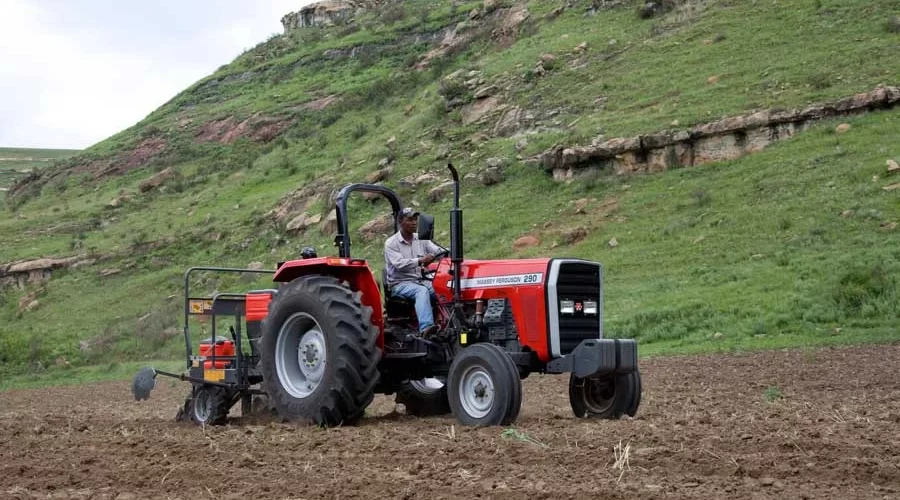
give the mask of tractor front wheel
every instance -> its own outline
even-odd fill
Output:
[[[375,387],[379,379],[378,365],[381,353],[376,344],[378,329],[371,322],[372,309],[361,304],[361,294],[353,291],[333,277],[312,275],[298,278],[282,288],[270,304],[268,315],[264,321],[261,348],[261,367],[269,399],[280,416],[288,420],[311,422],[321,426],[351,425],[357,422],[373,399]]]
[[[513,423],[518,416],[521,405],[521,381],[518,370],[509,355],[496,345],[485,343],[478,343],[462,349],[455,357],[450,367],[448,381],[448,399],[453,415],[464,425],[484,426],[505,425]]]
[[[608,376],[580,378],[570,374],[569,391],[570,405],[576,417],[583,418],[617,419],[625,415],[634,416],[640,403],[642,387],[640,373],[636,368],[634,371],[626,374]]]

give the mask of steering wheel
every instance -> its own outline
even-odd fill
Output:
[[[439,264],[433,268],[435,269],[429,269],[426,267],[422,267],[422,278],[428,280],[433,281],[441,259],[448,256],[450,254],[449,250],[444,250],[434,255],[434,259],[431,264],[438,263]]]

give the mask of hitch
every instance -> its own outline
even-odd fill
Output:
[[[188,381],[208,385],[213,385],[228,388],[229,384],[206,380],[182,374],[176,374],[160,370],[150,367],[145,367],[138,372],[135,376],[132,383],[132,392],[134,397],[137,401],[149,399],[150,393],[156,386],[156,375],[162,375],[178,379],[182,381]]]

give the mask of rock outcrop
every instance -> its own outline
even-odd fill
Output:
[[[766,110],[747,115],[733,117],[697,126],[691,129],[624,138],[616,138],[587,146],[571,147],[556,146],[536,156],[532,161],[539,164],[557,180],[564,181],[572,180],[579,171],[594,169],[611,169],[616,173],[649,173],[719,161],[736,159],[746,154],[757,152],[776,141],[791,137],[796,133],[807,128],[816,120],[894,107],[900,100],[900,87],[880,86],[869,92],[859,94],[827,104],[792,110]]]
[[[86,258],[79,256],[56,259],[47,258],[4,264],[0,264],[0,289],[11,287],[23,289],[28,285],[33,285],[42,284],[46,282],[50,279],[52,271],[56,269],[67,268]]]
[[[285,34],[293,30],[302,28],[332,25],[356,14],[361,11],[377,8],[387,2],[383,0],[326,0],[313,3],[302,8],[298,11],[286,14],[281,20]]]

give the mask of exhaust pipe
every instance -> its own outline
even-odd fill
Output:
[[[452,163],[448,163],[448,168],[451,173],[454,185],[454,196],[453,207],[450,213],[450,254],[452,267],[454,300],[459,303],[460,297],[460,292],[461,280],[459,268],[463,260],[463,221],[462,212],[459,206],[459,187],[460,185],[458,173]]]

